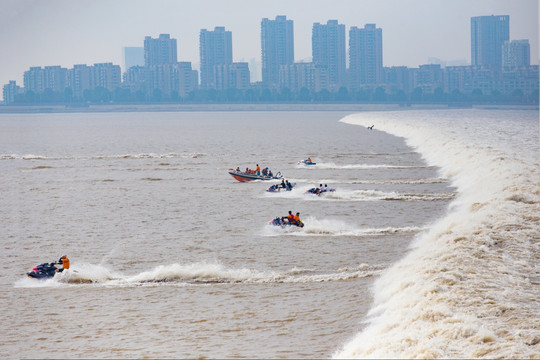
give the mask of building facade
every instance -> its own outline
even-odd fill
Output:
[[[383,82],[384,78],[383,62],[382,39],[382,28],[376,28],[376,24],[366,24],[364,28],[352,27],[349,32],[349,82],[351,89],[358,89],[364,87],[369,87]]]
[[[15,99],[18,94],[21,93],[21,89],[16,83],[16,81],[9,81],[9,83],[3,86],[3,101],[5,105],[7,105],[15,103]]]
[[[60,66],[45,66],[44,68],[38,67],[32,67],[23,74],[24,84],[25,91],[31,91],[35,93],[42,93],[46,90],[58,93],[64,92],[67,86],[67,69]]]
[[[312,32],[312,54],[313,62],[317,65],[327,67],[328,71],[329,85],[329,90],[336,91],[341,87],[346,85],[346,52],[345,29],[345,25],[339,24],[337,20],[328,20],[326,25],[314,22]]]
[[[230,89],[247,90],[250,88],[250,72],[248,62],[237,62],[233,63],[214,66],[214,72],[213,77],[215,80],[215,90],[228,90]]]
[[[262,82],[264,87],[269,88],[277,88],[279,85],[279,76],[280,66],[285,65],[289,65],[294,63],[294,41],[293,20],[287,20],[286,16],[276,16],[275,20],[270,20],[267,18],[263,18],[261,24],[261,45],[262,67]]]
[[[530,45],[528,40],[515,40],[511,41],[505,41],[503,45],[503,69],[511,69],[521,67],[526,67],[530,66]]]
[[[158,38],[154,39],[147,35],[144,40],[144,63],[147,67],[160,64],[173,64],[177,62],[177,39],[170,38],[170,34],[160,34]]]
[[[201,86],[202,89],[215,89],[217,85],[214,75],[215,73],[214,66],[228,65],[232,63],[233,56],[232,51],[232,34],[230,31],[226,31],[224,27],[215,27],[214,31],[209,31],[205,29],[201,29],[199,38],[200,42],[200,64]]]
[[[504,42],[509,40],[509,15],[493,15],[491,16],[471,17],[471,64],[474,66],[489,66],[498,69],[502,69],[502,51]]]

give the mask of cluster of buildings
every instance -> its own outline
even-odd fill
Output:
[[[123,74],[119,65],[104,63],[91,65],[75,65],[70,69],[57,66],[33,67],[24,73],[24,88],[19,87],[14,80],[3,86],[4,103],[9,104],[16,102],[17,94],[63,94],[64,100],[85,101],[89,91],[97,89],[113,93],[119,91],[140,95],[140,99],[156,98],[172,100],[188,97],[195,92],[209,90],[223,91],[230,90],[268,89],[275,92],[285,89],[294,93],[305,91],[316,93],[323,91],[334,93],[346,89],[347,93],[382,91],[388,94],[413,94],[455,93],[488,95],[497,92],[503,94],[520,93],[538,97],[539,78],[538,65],[530,65],[530,46],[528,40],[509,40],[509,15],[471,17],[471,66],[442,66],[438,64],[421,65],[417,68],[383,66],[382,29],[368,23],[363,27],[350,26],[347,49],[345,25],[329,19],[326,24],[314,23],[312,33],[312,62],[295,62],[293,20],[278,15],[274,20],[263,18],[261,24],[261,51],[262,81],[252,82],[249,63],[233,61],[232,33],[223,27],[216,27],[213,31],[202,29],[199,37],[200,71],[193,69],[191,62],[177,61],[177,40],[163,33],[157,38],[146,36],[143,47],[124,48],[126,68]]]

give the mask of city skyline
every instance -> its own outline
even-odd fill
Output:
[[[478,0],[474,2],[433,0],[413,0],[405,2],[394,0],[371,1],[353,0],[338,0],[330,5],[319,0],[287,2],[279,0],[257,6],[242,0],[218,1],[132,1],[128,2],[82,1],[74,3],[62,0],[41,1],[25,0],[19,1],[7,0],[2,2],[0,20],[2,35],[0,42],[3,50],[0,56],[0,83],[4,84],[13,79],[22,84],[22,75],[29,67],[59,65],[65,67],[81,64],[112,62],[123,66],[121,49],[132,46],[142,46],[144,37],[167,33],[178,40],[178,60],[191,62],[199,69],[199,33],[201,29],[212,29],[221,25],[233,34],[233,61],[261,61],[260,24],[262,19],[283,15],[294,21],[295,61],[311,60],[311,35],[313,24],[335,20],[346,26],[346,33],[353,26],[361,27],[372,22],[384,30],[384,66],[403,66],[416,67],[427,62],[430,57],[448,61],[461,60],[470,64],[470,18],[474,16],[494,15],[510,15],[510,40],[529,39],[531,46],[531,64],[538,64],[538,3],[532,0],[520,0],[513,2],[498,0]]]

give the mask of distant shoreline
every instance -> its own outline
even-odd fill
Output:
[[[144,105],[128,104],[118,105],[95,105],[68,107],[64,105],[32,105],[26,106],[4,105],[0,105],[0,114],[33,113],[87,113],[110,112],[202,112],[249,111],[353,111],[357,112],[370,111],[387,111],[433,109],[455,109],[462,108],[538,110],[538,105],[474,105],[466,104],[457,106],[445,104],[415,104],[408,106],[403,106],[396,104],[166,104]]]

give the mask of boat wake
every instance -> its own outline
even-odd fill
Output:
[[[318,236],[330,236],[334,237],[347,236],[361,237],[372,236],[378,236],[399,233],[417,233],[427,229],[426,228],[416,227],[395,227],[373,228],[357,228],[339,220],[329,219],[317,219],[314,217],[310,216],[302,219],[305,225],[303,228],[295,227],[288,227],[284,228],[268,225],[263,228],[261,235],[268,237],[282,236],[285,234],[289,236],[309,237]]]
[[[323,193],[319,196],[315,194],[305,192],[313,186],[297,186],[291,191],[285,191],[270,193],[266,193],[262,196],[267,197],[298,198],[308,201],[446,201],[451,200],[455,197],[455,193],[413,193],[387,192],[376,190],[337,190],[334,192],[329,192]]]
[[[176,263],[167,265],[161,265],[149,270],[133,275],[124,275],[118,272],[111,271],[102,266],[86,264],[80,265],[67,274],[60,273],[49,279],[41,281],[27,278],[21,279],[15,283],[15,287],[23,288],[36,287],[49,287],[78,286],[86,284],[94,284],[106,286],[154,286],[165,284],[180,286],[203,284],[240,284],[263,283],[300,283],[338,281],[346,281],[352,279],[370,277],[378,274],[387,266],[383,264],[375,265],[362,264],[345,268],[341,268],[331,273],[318,273],[312,269],[300,269],[296,267],[284,272],[270,271],[262,271],[246,268],[233,269],[218,263],[201,263],[183,264]]]

